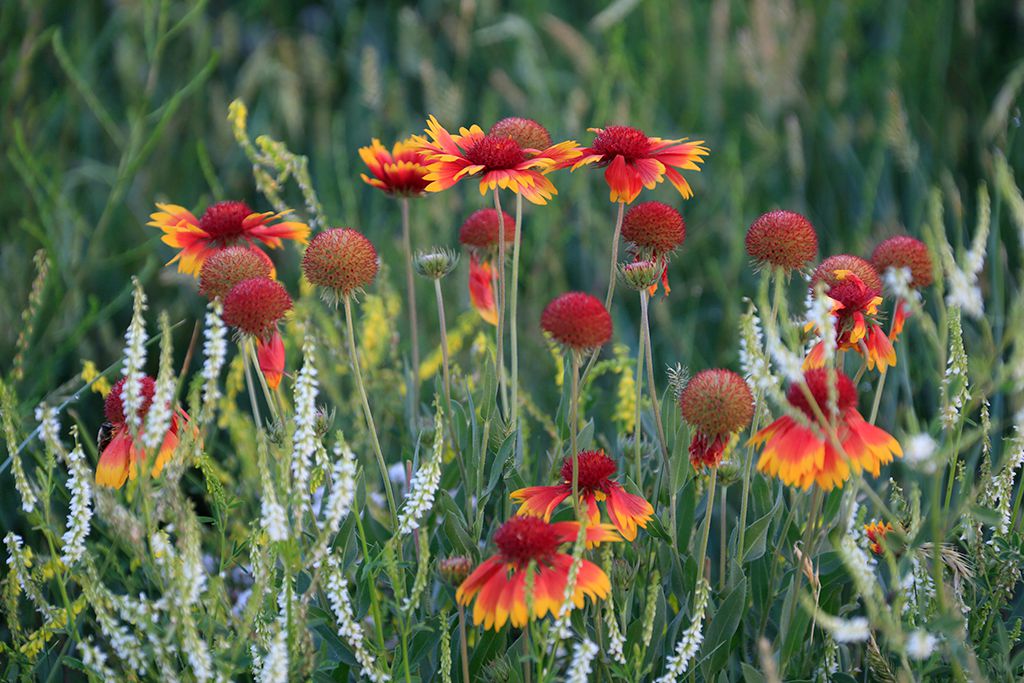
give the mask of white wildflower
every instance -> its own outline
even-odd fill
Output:
[[[587,683],[590,679],[592,663],[598,651],[597,645],[588,638],[585,638],[576,644],[573,651],[573,656],[567,672],[566,683]]]
[[[610,609],[606,611],[606,620],[608,625],[609,637],[608,653],[613,660],[623,665],[627,664],[624,654],[625,638],[621,631],[617,618],[613,610]]]
[[[31,484],[24,469],[20,455],[13,451],[11,455],[12,470],[15,486],[21,499],[21,508],[26,513],[30,513],[34,511],[38,501]]]
[[[883,271],[882,276],[885,292],[896,299],[906,301],[918,301],[920,298],[920,293],[911,286],[913,279],[911,268],[905,266],[901,267],[890,266]]]
[[[57,409],[49,406],[44,403],[36,407],[35,412],[35,417],[40,426],[38,427],[40,438],[44,445],[56,452],[60,452],[61,448],[59,435],[60,431],[60,426]]]
[[[667,658],[665,673],[658,679],[656,683],[671,683],[681,678],[688,669],[703,640],[702,624],[707,604],[710,588],[709,584],[702,577],[698,583],[694,598],[694,609],[690,626],[684,631],[674,650],[673,654]]]
[[[356,457],[347,443],[339,442],[334,448],[335,461],[331,476],[332,488],[327,500],[325,515],[325,525],[332,533],[336,532],[341,521],[349,512],[354,501],[356,480]]]
[[[1017,472],[1024,463],[1024,438],[1018,436],[1005,464],[999,473],[992,478],[991,497],[996,509],[1000,515],[1000,520],[995,530],[998,535],[1006,536],[1010,530],[1014,486]]]
[[[937,466],[934,456],[937,450],[937,444],[934,438],[927,433],[918,433],[908,438],[904,443],[904,461],[907,465],[927,474],[933,473]]]
[[[933,652],[938,642],[938,638],[934,635],[927,632],[921,629],[918,629],[909,634],[906,642],[905,649],[907,656],[914,660],[924,660],[929,658]]]
[[[91,638],[79,642],[77,646],[78,650],[78,656],[84,666],[89,669],[98,676],[100,680],[109,681],[116,680],[116,675],[112,669],[107,665],[107,655],[101,648],[93,644]]]
[[[954,428],[960,417],[961,412],[971,398],[968,373],[968,359],[964,345],[960,308],[950,308],[948,312],[949,349],[946,371],[941,384],[942,404],[940,415],[943,426],[948,430]]]
[[[846,534],[840,541],[838,550],[843,561],[853,578],[858,592],[862,595],[868,595],[872,593],[875,585],[873,563],[851,534]]]
[[[769,360],[763,350],[763,337],[760,320],[755,310],[752,309],[741,317],[740,326],[740,348],[739,353],[741,369],[746,380],[752,391],[767,390],[778,384],[776,378],[772,375]]]
[[[161,446],[170,427],[173,413],[173,403],[176,387],[176,379],[174,374],[172,348],[170,334],[170,327],[165,312],[161,316],[161,326],[163,337],[161,348],[160,365],[154,391],[152,403],[146,415],[145,424],[143,428],[142,441],[144,446],[151,451]]]
[[[62,537],[63,543],[62,562],[68,566],[75,565],[86,550],[85,541],[90,531],[90,524],[93,513],[91,506],[92,490],[92,477],[85,461],[85,455],[78,441],[76,432],[76,445],[68,455],[69,477],[66,484],[70,494],[69,512],[67,518],[67,529]]]
[[[282,627],[276,633],[265,658],[263,658],[259,677],[260,683],[286,683],[288,679],[289,661],[286,628]]]
[[[971,246],[965,255],[963,269],[956,263],[949,245],[945,243],[943,253],[943,265],[946,272],[946,281],[947,289],[946,302],[948,306],[961,308],[965,314],[975,318],[981,318],[984,313],[984,306],[979,284],[979,275],[984,265],[987,242],[991,224],[991,211],[989,196],[986,188],[983,184],[978,190],[978,210],[977,223]]]
[[[906,598],[902,607],[901,613],[924,617],[935,595],[935,586],[929,568],[920,562],[917,556],[912,556],[911,561],[911,571],[900,580],[900,587]]]
[[[819,611],[815,615],[815,620],[832,635],[837,643],[865,642],[870,636],[870,629],[868,619],[862,616],[858,616],[848,619],[841,618]]]
[[[137,279],[133,277],[135,290],[132,320],[125,334],[124,363],[122,373],[126,379],[121,390],[121,399],[126,422],[134,435],[142,424],[139,412],[143,404],[143,379],[145,375],[144,368],[146,360],[146,345],[148,334],[145,326],[144,313],[147,307],[145,294]]]
[[[770,326],[765,330],[768,351],[778,370],[785,379],[790,382],[801,382],[804,376],[801,357],[791,351],[783,342],[774,326]]]
[[[398,520],[398,535],[406,535],[418,528],[422,517],[432,508],[441,477],[441,462],[443,455],[443,434],[442,411],[439,404],[435,416],[435,432],[432,455],[426,463],[422,464],[411,480],[408,494],[404,501]]]
[[[222,304],[218,298],[209,304],[205,319],[204,342],[203,350],[204,354],[204,361],[201,374],[204,380],[203,391],[203,413],[204,419],[209,417],[215,403],[220,396],[219,383],[219,376],[226,360],[228,346],[227,341],[227,330],[222,318]]]
[[[316,401],[319,389],[317,378],[317,371],[313,362],[314,349],[312,339],[307,337],[304,344],[304,361],[294,386],[295,413],[294,419],[296,427],[291,465],[295,495],[299,505],[304,507],[310,495],[309,484],[311,464],[318,447],[316,431],[317,412]]]
[[[289,533],[285,510],[276,500],[270,499],[265,496],[261,503],[261,524],[271,541],[286,541],[289,537]]]
[[[6,563],[9,569],[9,574],[14,576],[19,586],[27,595],[38,612],[47,620],[51,619],[55,609],[46,600],[36,583],[31,578],[31,561],[29,553],[23,546],[23,540],[19,535],[9,531],[3,540],[7,550]]]
[[[355,617],[348,593],[347,582],[342,573],[337,559],[333,554],[329,554],[327,560],[327,574],[325,582],[325,589],[338,625],[338,635],[348,643],[361,669],[360,674],[374,683],[380,683],[390,680],[389,676],[377,668],[373,657],[366,648],[363,631]]]

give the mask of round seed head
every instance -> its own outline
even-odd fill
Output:
[[[334,291],[338,295],[346,297],[372,283],[378,271],[377,253],[372,243],[359,231],[349,228],[334,228],[319,233],[309,243],[302,261],[303,273],[312,284]]]
[[[814,272],[810,284],[811,289],[814,289],[818,282],[824,282],[830,288],[841,281],[835,273],[840,270],[849,270],[855,275],[870,289],[880,293],[882,289],[882,282],[877,270],[866,260],[857,256],[845,254],[831,256],[822,261]]]
[[[787,272],[801,267],[816,257],[818,244],[816,233],[810,222],[803,216],[792,211],[777,210],[760,215],[750,226],[745,240],[747,253],[761,266],[782,268]]]
[[[274,269],[273,263],[267,254],[258,248],[236,245],[217,251],[204,262],[200,272],[199,290],[202,295],[211,300],[218,297],[223,298],[234,285],[243,280],[256,277],[269,278]]]
[[[237,329],[244,334],[263,340],[269,339],[283,316],[292,308],[292,299],[282,284],[268,278],[256,277],[241,281],[229,291],[224,300],[223,319],[226,324]]]
[[[656,255],[662,255],[673,251],[684,243],[686,234],[685,223],[680,213],[672,207],[661,202],[650,201],[636,204],[624,216],[622,227],[622,237],[646,252]]]
[[[584,351],[598,348],[608,342],[612,333],[612,321],[610,315],[600,300],[588,294],[577,292],[570,292],[557,297],[549,303],[542,313],[540,326],[558,342],[576,351]]]
[[[909,268],[912,276],[910,285],[915,288],[922,288],[931,285],[933,281],[933,263],[928,248],[923,242],[909,236],[902,235],[889,238],[878,244],[872,254],[872,262],[878,273],[883,273],[889,268]]]

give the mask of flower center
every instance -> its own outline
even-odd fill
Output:
[[[545,560],[555,554],[561,542],[554,528],[548,523],[537,517],[520,516],[511,518],[501,526],[494,536],[494,540],[503,557],[508,561],[523,565],[532,560]]]
[[[225,201],[216,203],[208,207],[200,219],[199,227],[213,239],[218,240],[225,243],[235,238],[242,236],[244,232],[243,225],[243,220],[253,212],[245,202],[235,201]]]
[[[509,117],[495,123],[491,128],[488,134],[492,136],[509,138],[513,140],[523,149],[529,149],[544,150],[551,146],[551,137],[547,130],[534,120],[517,117]]]
[[[600,451],[582,451],[577,455],[578,464],[578,485],[581,490],[598,491],[604,491],[610,477],[615,474],[617,467],[612,459]],[[561,476],[566,483],[571,483],[573,474],[573,465],[572,458],[566,458],[561,469]]]
[[[524,154],[516,141],[509,137],[501,136],[486,135],[472,144],[466,151],[467,158],[475,165],[481,165],[490,170],[496,170],[513,168],[524,160]]]
[[[596,136],[592,146],[595,151],[607,157],[613,157],[621,154],[628,161],[646,156],[651,146],[649,139],[644,132],[638,129],[626,126],[609,126]]]
[[[840,312],[840,316],[849,316],[858,311],[865,312],[869,305],[879,293],[868,288],[856,275],[850,274],[843,280],[831,286],[828,291],[828,296],[842,304],[844,308]]]
[[[829,403],[830,370],[823,368],[809,370],[805,374],[805,381],[816,404],[823,414],[827,415],[827,407]],[[836,405],[841,415],[856,406],[857,398],[855,386],[848,376],[841,372],[835,372],[834,382],[835,386]],[[791,405],[799,409],[813,421],[817,419],[813,408],[799,384],[793,384],[788,388],[786,396]]]

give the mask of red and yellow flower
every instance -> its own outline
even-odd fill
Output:
[[[370,146],[358,148],[359,155],[372,175],[368,176],[364,173],[360,176],[364,182],[389,194],[406,197],[422,195],[429,182],[425,178],[428,172],[424,157],[412,138],[396,142],[390,152],[378,139],[373,138]]]
[[[686,234],[685,222],[681,214],[671,206],[658,201],[648,201],[635,205],[625,214],[622,225],[622,237],[628,242],[635,261],[654,261],[662,266],[661,281],[666,296],[670,293],[667,268],[669,259],[685,240]],[[657,282],[648,288],[649,294],[653,296],[657,290]]]
[[[895,349],[878,321],[878,307],[883,301],[879,290],[869,288],[860,277],[850,270],[840,269],[835,271],[833,283],[828,287],[827,296],[832,303],[832,314],[835,318],[836,343],[840,350],[854,350],[865,357],[869,370],[877,365],[880,372],[885,372],[889,366],[896,365]],[[825,344],[823,340],[814,345],[804,361],[804,369],[823,367],[826,361]],[[806,330],[813,329],[814,323],[809,321]],[[818,334],[824,334],[825,330],[818,330]]]
[[[474,601],[473,622],[488,629],[500,630],[507,622],[517,628],[525,626],[531,618],[540,619],[549,613],[556,616],[563,607],[573,556],[563,551],[564,546],[575,542],[579,531],[579,522],[564,522],[550,523],[536,517],[523,516],[508,519],[493,536],[498,553],[483,561],[456,590],[456,601],[465,606]],[[572,596],[572,603],[577,608],[583,608],[586,596],[595,602],[608,596],[611,589],[609,577],[595,564],[582,558]],[[589,525],[585,531],[587,544],[595,544],[622,540],[610,525]],[[526,593],[527,576],[532,567],[533,592],[528,601]],[[531,603],[532,615],[528,608]]]
[[[156,203],[158,211],[151,214],[151,220],[147,225],[160,228],[163,232],[162,242],[182,250],[168,264],[178,262],[178,271],[198,276],[204,261],[215,252],[232,245],[246,243],[253,247],[259,243],[271,248],[281,248],[284,238],[305,243],[310,230],[306,224],[295,221],[280,221],[288,212],[255,212],[243,201],[225,201],[210,205],[198,220],[191,212],[179,205]]]
[[[869,541],[869,547],[872,552],[877,555],[884,555],[884,537],[894,529],[888,522],[882,522],[876,521],[864,525],[864,529]]]
[[[475,255],[470,254],[469,281],[468,285],[471,303],[483,320],[492,325],[497,325],[497,309],[495,301],[493,284],[494,272],[489,262],[479,260]]]
[[[134,437],[128,427],[122,398],[122,394],[126,378],[121,378],[107,395],[104,408],[107,421],[100,433],[99,447],[100,453],[95,476],[97,485],[121,488],[127,480],[137,478],[137,463],[145,457],[145,449],[138,437]],[[166,463],[173,454],[179,442],[179,430],[190,418],[182,408],[176,408],[172,414],[170,425],[156,454],[151,473],[153,477],[158,477]],[[142,403],[138,411],[140,419],[145,419],[152,405],[155,391],[155,380],[147,376],[142,379]]]
[[[690,141],[686,139],[664,139],[648,136],[641,130],[627,126],[610,126],[603,129],[597,128],[588,129],[597,135],[591,146],[582,149],[582,156],[572,165],[572,171],[591,163],[605,168],[605,179],[610,189],[610,201],[632,203],[644,188],[653,189],[667,177],[685,200],[693,195],[691,187],[679,170],[699,171],[704,158],[710,151],[702,141]]]
[[[430,116],[425,131],[431,140],[415,135],[412,140],[428,161],[427,192],[439,192],[450,188],[464,178],[478,176],[481,196],[496,188],[509,189],[535,204],[544,204],[558,192],[545,174],[566,165],[581,154],[575,141],[567,141],[542,149],[523,147],[512,134],[499,131],[485,134],[478,125],[460,128],[458,135],[453,135],[440,125],[435,117]]]
[[[709,369],[700,372],[689,381],[680,396],[680,408],[682,416],[695,430],[689,449],[691,465],[696,469],[703,467],[718,467],[736,435],[750,424],[754,411],[754,398],[747,384],[737,373],[724,369]]]
[[[611,522],[624,538],[631,541],[636,538],[638,526],[645,528],[653,515],[653,506],[642,497],[626,492],[622,485],[612,479],[618,469],[614,460],[601,451],[581,451],[576,458],[578,463],[577,484],[581,499],[586,503],[591,526],[600,523],[600,511],[597,504],[603,502]],[[556,507],[572,495],[573,461],[566,457],[560,471],[562,483],[550,486],[535,486],[518,489],[509,495],[512,500],[521,504],[517,514],[541,517],[548,522]]]
[[[801,412],[803,419],[785,414],[751,437],[750,444],[764,447],[757,466],[760,471],[779,478],[786,484],[808,489],[814,483],[827,491],[845,483],[852,471],[864,470],[878,477],[881,466],[892,461],[894,456],[902,456],[902,450],[896,439],[883,430],[866,422],[856,408],[857,394],[852,381],[843,373],[826,369],[811,369],[804,374],[804,385],[823,416],[829,415],[830,373],[834,380],[833,393],[836,411],[832,426],[821,423],[801,384],[797,382],[788,388],[786,397],[790,405]],[[833,427],[840,450],[825,433]]]

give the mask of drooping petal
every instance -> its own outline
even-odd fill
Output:
[[[117,427],[113,437],[100,455],[97,465],[95,479],[97,485],[120,488],[124,485],[134,465],[134,452],[132,438],[126,426],[122,425]]]
[[[497,311],[492,284],[492,270],[488,261],[478,261],[475,257],[471,257],[469,272],[469,290],[471,302],[473,306],[484,320],[492,325],[497,325]]]
[[[282,337],[276,329],[268,341],[257,340],[256,349],[258,364],[266,380],[268,386],[272,389],[276,389],[280,384],[285,368],[285,350]]]
[[[552,486],[538,486],[522,488],[512,492],[509,497],[512,501],[522,503],[517,512],[518,515],[528,515],[542,517],[545,521],[549,521],[554,509],[562,502],[571,495],[571,488],[563,484]]]
[[[632,541],[636,538],[638,526],[646,528],[647,523],[653,516],[654,511],[652,505],[640,496],[628,493],[620,484],[613,484],[607,492],[606,506],[611,522],[626,540]]]

